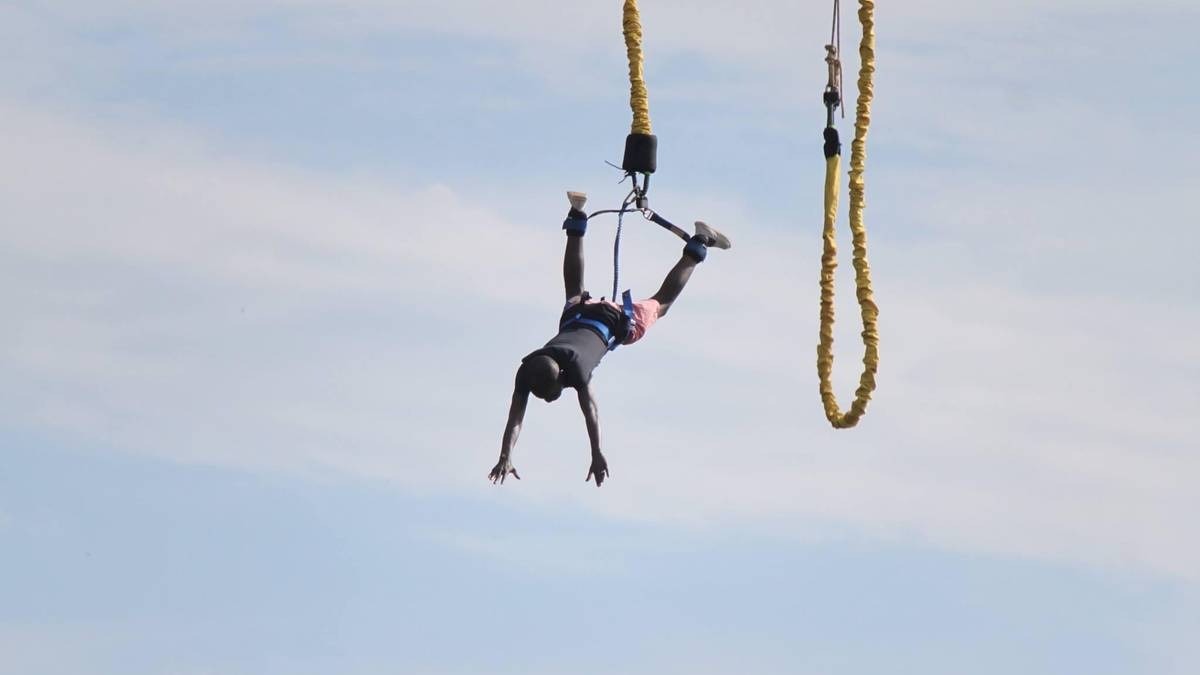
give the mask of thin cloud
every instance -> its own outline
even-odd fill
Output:
[[[577,413],[565,406],[533,409],[516,460],[526,478],[511,497],[550,507],[573,503],[598,515],[698,527],[754,527],[797,538],[843,529],[942,547],[1148,570],[1196,581],[1200,549],[1189,514],[1196,512],[1197,376],[1200,284],[1191,261],[1197,235],[1177,214],[1177,199],[1195,182],[1189,162],[1200,140],[1179,124],[1187,103],[1153,110],[1154,129],[1140,127],[1141,109],[1091,105],[1098,86],[1087,65],[1123,28],[1111,26],[1066,45],[1076,79],[1038,81],[1039,63],[1060,52],[1050,38],[972,41],[992,22],[1028,23],[1033,3],[925,3],[891,11],[894,79],[882,78],[876,139],[890,149],[872,162],[868,195],[884,344],[880,389],[862,428],[843,435],[826,430],[815,393],[817,209],[786,215],[736,196],[658,189],[655,203],[682,204],[731,229],[736,247],[699,271],[677,311],[643,344],[610,360],[597,376],[614,480],[599,491],[580,490],[587,456]],[[535,56],[513,66],[568,79],[600,49],[620,60],[618,38],[609,4],[446,2],[417,8],[315,1],[303,3],[53,3],[21,20],[55,48],[20,43],[41,74],[12,81],[17,101],[0,105],[4,127],[0,193],[8,218],[0,231],[4,299],[14,328],[0,339],[0,418],[8,424],[182,461],[321,475],[333,471],[391,483],[409,492],[477,494],[494,456],[516,359],[553,328],[560,205],[524,185],[488,209],[447,178],[399,193],[387,176],[343,176],[250,162],[220,143],[143,118],[126,126],[27,103],[38,79],[69,81],[122,60],[106,48],[71,40],[63,25],[137,22],[203,52],[266,16],[299,33],[336,40],[427,31],[506,42]],[[766,4],[644,3],[657,54],[704,55],[753,78],[793,68],[787,56],[823,33],[824,9]],[[631,227],[626,261],[628,285],[650,289],[678,252],[678,242]],[[836,377],[840,396],[851,393],[860,355],[850,293],[841,300]],[[1138,175],[1149,143],[1170,148],[1154,175]],[[966,32],[946,31],[947,54],[924,55],[922,42],[956,24]],[[1055,8],[1082,17],[1116,7],[1079,2]],[[190,55],[184,65],[219,68],[222,64]],[[974,78],[979,59],[998,64]]]
[[[7,422],[184,461],[317,474],[331,469],[424,492],[483,490],[516,357],[538,337],[558,282],[543,229],[512,224],[441,186],[398,196],[375,179],[341,179],[242,163],[159,129],[159,140],[131,153],[120,132],[8,106],[4,116],[28,131],[7,141],[3,199],[29,227],[4,229],[8,303],[17,318],[3,350]],[[1137,301],[1013,291],[981,282],[954,288],[927,276],[918,246],[880,265],[886,357],[881,387],[864,427],[848,434],[825,433],[812,383],[813,298],[768,290],[804,288],[789,272],[773,281],[770,270],[795,270],[800,234],[759,238],[746,231],[734,252],[701,269],[680,311],[656,329],[655,339],[607,364],[598,382],[615,480],[598,497],[575,484],[584,456],[574,410],[535,408],[517,459],[527,480],[513,487],[521,500],[576,504],[607,516],[708,527],[748,522],[792,537],[843,526],[882,538],[918,538],[939,546],[1146,569],[1191,578],[1200,560],[1187,517],[1198,504],[1184,477],[1197,475],[1197,462],[1186,452],[1198,435],[1188,415],[1200,402],[1174,355],[1157,364],[1127,357],[1140,334],[1155,340],[1200,329],[1195,307],[1165,312]],[[648,235],[626,261],[640,287],[667,266],[677,247]],[[838,391],[849,394],[858,368],[851,305],[843,305]],[[1134,335],[1109,326],[1114,312],[1141,329]],[[499,327],[484,344],[473,327],[479,321]],[[662,395],[681,413],[660,420]],[[734,221],[740,207],[712,205]],[[1178,359],[1195,352],[1180,340]]]

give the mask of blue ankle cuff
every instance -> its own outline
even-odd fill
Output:
[[[587,225],[587,218],[572,215],[565,219],[563,223],[563,229],[570,235],[582,235],[586,233]]]
[[[703,262],[706,258],[707,252],[707,248],[706,244],[695,237],[694,237],[687,242],[684,248],[684,254],[692,258],[697,262]]]

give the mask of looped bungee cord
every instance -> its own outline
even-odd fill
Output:
[[[856,296],[860,306],[863,329],[861,334],[864,345],[863,369],[851,408],[844,413],[839,409],[831,379],[833,365],[834,289],[837,249],[835,228],[839,201],[840,143],[832,123],[832,106],[828,110],[830,122],[825,131],[826,179],[821,280],[820,340],[817,349],[817,367],[820,383],[820,393],[827,418],[836,429],[854,427],[864,414],[876,385],[879,338],[877,328],[878,308],[874,300],[867,254],[867,236],[864,222],[866,141],[870,122],[870,107],[873,97],[873,76],[875,69],[874,0],[859,0],[858,16],[862,27],[862,39],[859,47],[861,63],[858,81],[859,96],[857,102],[854,140],[852,144],[849,180],[849,216],[853,247],[853,264],[856,274]],[[835,13],[839,3],[835,0]]]

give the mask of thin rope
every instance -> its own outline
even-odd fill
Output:
[[[623,204],[622,210],[618,214],[616,233],[614,241],[613,258],[614,271],[613,272],[613,286],[611,298],[614,303],[618,297],[619,279],[619,273],[620,245],[624,213],[626,208]]]
[[[840,35],[840,0],[834,0],[833,5],[833,10],[831,34],[831,44],[836,44],[840,47],[840,40],[838,39]]]
[[[830,42],[826,47],[826,61],[828,68],[828,76],[827,87],[834,89],[838,95],[838,105],[841,110],[841,117],[845,117],[844,95],[842,65],[840,59],[841,51],[840,28],[840,0],[834,0],[834,4]]]
[[[863,369],[853,403],[848,411],[842,413],[838,407],[831,380],[833,364],[834,279],[837,262],[836,225],[839,194],[840,154],[827,158],[821,282],[820,340],[817,350],[817,368],[820,380],[820,393],[827,418],[835,428],[852,428],[865,413],[867,405],[876,386],[876,375],[878,368],[878,308],[874,300],[867,254],[867,236],[864,222],[866,141],[870,122],[870,108],[873,97],[873,77],[875,70],[874,0],[859,0],[858,16],[862,26],[862,40],[859,48],[861,63],[858,81],[859,92],[849,174],[849,217],[853,243],[853,264],[856,274],[856,296],[860,306],[863,329],[861,334],[864,345]]]
[[[630,94],[630,104],[633,115],[631,133],[652,135],[648,98],[648,92],[644,78],[643,55],[642,45],[643,39],[639,8],[636,0],[625,0],[623,12],[623,30],[629,66]]]

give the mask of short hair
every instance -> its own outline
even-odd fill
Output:
[[[533,393],[541,398],[546,398],[554,394],[557,387],[559,372],[560,370],[556,360],[545,354],[532,357],[523,362],[518,371],[518,380],[529,388]]]

